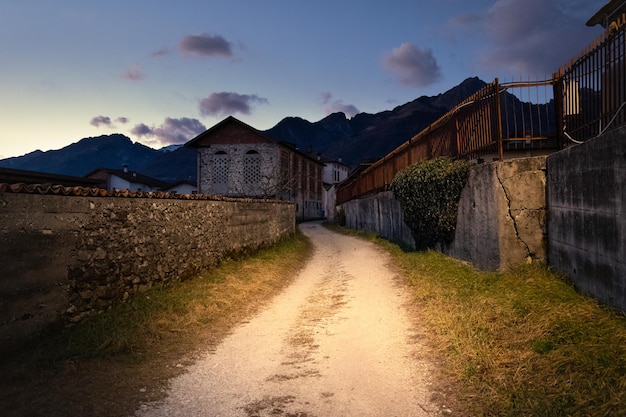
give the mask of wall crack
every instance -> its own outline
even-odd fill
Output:
[[[507,202],[507,212],[513,223],[513,226],[515,233],[516,240],[521,243],[524,247],[526,252],[526,258],[530,259],[534,258],[534,253],[531,251],[529,246],[520,236],[518,224],[512,210],[511,205],[511,198],[500,176],[498,165],[495,165],[495,171],[496,177],[502,189]]]

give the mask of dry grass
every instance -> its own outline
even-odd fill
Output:
[[[75,327],[67,329],[56,329],[36,340],[30,340],[21,350],[0,359],[0,416],[66,416],[71,415],[110,416],[131,416],[140,401],[153,400],[162,395],[163,383],[183,370],[180,364],[190,363],[197,352],[205,351],[218,343],[236,325],[249,317],[294,279],[310,253],[310,244],[303,235],[297,233],[295,237],[245,258],[225,261],[218,267],[194,279],[170,285],[166,288],[152,290],[102,314],[88,318]]]
[[[473,416],[609,416],[626,415],[626,321],[625,317],[576,292],[563,278],[542,265],[528,265],[506,273],[485,273],[435,252],[406,253],[396,246],[379,240],[393,255],[413,289],[416,303],[420,305],[427,325],[435,335],[434,341],[443,354],[446,373],[459,383],[461,399]]]

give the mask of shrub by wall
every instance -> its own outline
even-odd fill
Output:
[[[448,245],[453,241],[457,218],[458,204],[461,193],[467,182],[471,163],[462,160],[454,161],[446,157],[434,159],[420,162],[399,172],[392,183],[391,187],[395,197],[400,203],[404,216],[404,221],[410,229],[414,239],[417,250],[424,250],[430,248],[435,248],[437,244]]]

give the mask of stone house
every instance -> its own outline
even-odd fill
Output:
[[[323,163],[296,149],[295,145],[279,141],[231,116],[229,116],[184,145],[196,149],[198,153],[198,193],[238,197],[278,199],[291,201],[296,204],[296,218],[303,220],[323,217],[322,195],[323,191],[322,181]]]

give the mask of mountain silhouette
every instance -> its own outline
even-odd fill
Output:
[[[475,77],[467,79],[457,86],[446,92],[433,97],[424,96],[388,111],[373,114],[361,113],[348,120],[344,113],[334,113],[316,122],[310,122],[298,117],[288,117],[264,132],[275,139],[296,144],[301,151],[316,151],[335,159],[341,158],[347,165],[355,165],[365,159],[376,159],[385,155],[435,121],[465,98],[482,88],[486,83]],[[125,164],[132,170],[169,183],[181,180],[195,180],[197,171],[196,150],[183,147],[167,147],[160,151],[141,144],[121,134],[86,138],[58,150],[43,152],[39,150],[21,156],[0,160],[0,167],[74,176],[83,176],[98,168],[121,169]]]

